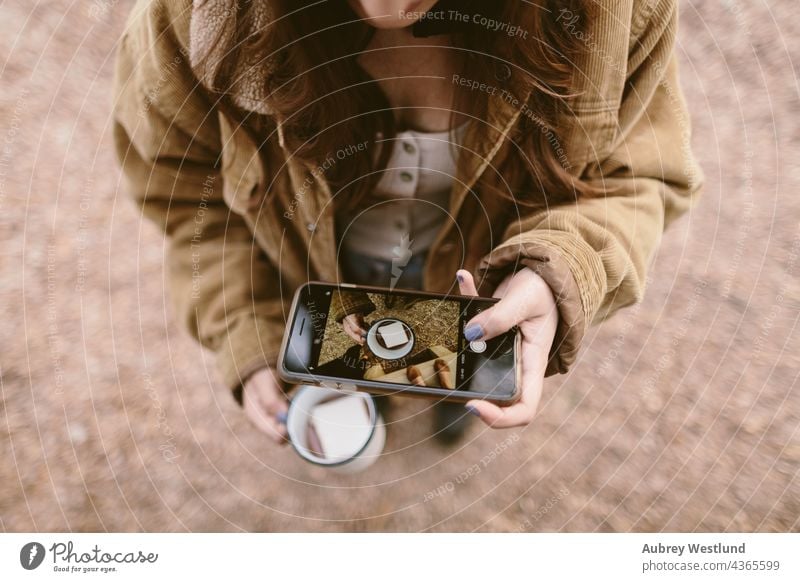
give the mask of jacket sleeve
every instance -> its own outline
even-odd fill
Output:
[[[365,316],[374,311],[375,306],[365,292],[357,291],[343,291],[337,290],[332,296],[330,308],[330,315],[337,323],[341,323],[344,318],[351,314],[358,313]]]
[[[677,14],[674,0],[658,1],[660,17],[645,27],[629,54],[626,91],[620,107],[620,126],[628,125],[608,156],[587,167],[581,178],[603,191],[601,195],[583,197],[571,204],[549,208],[518,221],[507,230],[503,242],[481,261],[479,272],[490,283],[496,283],[511,269],[527,266],[540,274],[553,290],[559,309],[559,323],[546,374],[566,373],[574,360],[587,327],[609,316],[620,308],[640,301],[644,293],[648,266],[657,249],[665,227],[689,208],[700,190],[702,177],[689,148],[689,118],[678,82],[676,61],[673,52]]]
[[[166,266],[173,308],[181,323],[199,343],[215,352],[217,367],[222,379],[240,401],[242,380],[256,369],[276,362],[284,324],[278,272],[254,243],[253,236],[243,217],[230,211],[223,198],[219,160],[221,146],[217,113],[195,78],[188,63],[187,40],[179,38],[177,20],[189,18],[186,10],[172,15],[164,2],[137,3],[117,54],[114,103],[114,140],[127,191],[140,207],[143,215],[157,224],[167,236]]]

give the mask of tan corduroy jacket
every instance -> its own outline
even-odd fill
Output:
[[[214,351],[224,383],[236,391],[249,372],[275,363],[293,290],[308,280],[339,281],[331,195],[323,174],[298,163],[285,148],[279,123],[257,142],[217,109],[205,87],[219,56],[231,49],[228,19],[236,0],[141,0],[134,9],[118,50],[115,82],[114,135],[128,190],[147,216],[163,228],[169,240],[168,268],[173,304],[181,321],[203,345]],[[451,193],[450,209],[455,221],[446,225],[429,251],[423,282],[428,291],[453,292],[455,271],[462,267],[479,273],[485,291],[511,270],[525,264],[543,275],[558,299],[560,321],[547,374],[565,372],[574,360],[586,327],[643,298],[647,269],[666,225],[690,207],[703,181],[689,148],[689,119],[679,86],[673,50],[677,25],[676,0],[610,0],[581,36],[587,47],[573,74],[578,97],[570,102],[573,114],[559,129],[559,143],[573,173],[609,193],[526,215],[488,214],[472,187],[502,149],[526,109],[497,99],[487,120],[494,138],[470,144],[468,131],[462,151],[470,156]],[[245,54],[232,97],[238,108],[268,116],[263,99],[267,66],[247,63]],[[267,9],[259,10],[258,28],[267,26]],[[575,27],[568,14],[558,14],[564,27]]]

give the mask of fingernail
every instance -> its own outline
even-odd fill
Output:
[[[276,419],[279,423],[284,424],[286,424],[288,416],[286,412],[280,412],[276,414]]]
[[[480,417],[480,412],[474,407],[470,405],[466,405],[465,407],[468,412],[473,415]]]
[[[463,283],[464,282],[464,278],[463,277],[459,272],[456,276],[457,280],[459,283]]]
[[[483,337],[484,332],[480,324],[471,324],[466,327],[464,331],[465,338],[469,341],[474,341],[479,339]]]

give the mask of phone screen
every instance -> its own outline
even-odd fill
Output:
[[[510,398],[515,392],[515,329],[490,340],[467,341],[463,333],[464,325],[473,317],[493,304],[492,299],[453,296],[440,297],[409,291],[313,284],[304,288],[300,295],[284,359],[284,366],[291,372],[310,375],[324,379],[342,379],[358,385],[374,383],[387,387],[413,386],[438,392],[465,391],[492,395],[498,398]]]

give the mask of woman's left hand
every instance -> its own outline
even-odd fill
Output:
[[[521,397],[514,405],[501,407],[484,400],[471,400],[465,405],[471,409],[488,425],[494,428],[504,428],[527,425],[533,420],[541,397],[545,373],[558,322],[558,313],[555,299],[549,286],[541,277],[526,267],[506,278],[497,288],[493,296],[501,299],[497,304],[475,316],[465,326],[465,337],[471,341],[478,339],[489,340],[518,325],[522,335],[521,350]],[[457,276],[461,293],[469,296],[478,295],[472,274],[465,270],[458,270]]]

